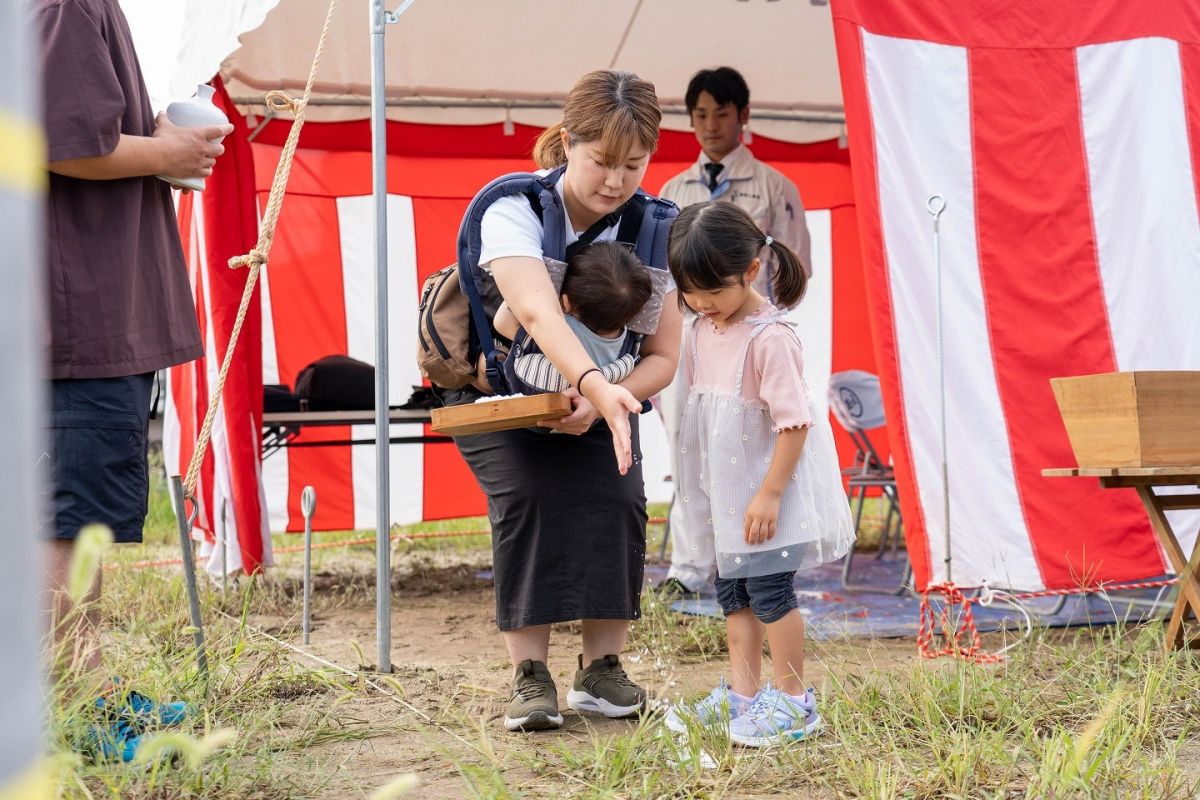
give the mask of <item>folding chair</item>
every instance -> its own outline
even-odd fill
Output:
[[[828,394],[830,408],[838,422],[846,431],[856,447],[854,464],[841,470],[848,479],[851,507],[854,512],[855,538],[859,535],[867,494],[877,489],[887,508],[876,559],[880,559],[889,548],[896,556],[902,537],[902,521],[893,467],[880,457],[867,432],[886,424],[878,377],[865,371],[849,370],[830,375]],[[855,553],[852,547],[843,560],[842,583],[847,590],[862,590],[872,588],[850,583],[850,577]],[[911,566],[906,560],[905,574],[900,587],[892,592],[899,595],[906,591],[911,581]]]

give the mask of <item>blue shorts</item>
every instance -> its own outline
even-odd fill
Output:
[[[726,616],[749,607],[756,617],[765,624],[776,622],[793,609],[799,608],[794,588],[794,571],[747,578],[722,578],[718,576],[715,582],[718,601]]]
[[[115,542],[141,542],[146,513],[149,487],[148,456],[148,432],[153,372],[134,376],[97,379],[64,379],[51,381],[51,414],[47,442],[49,446],[36,465],[40,483],[47,490],[49,502],[43,506],[45,521],[41,527],[44,538],[72,540],[87,524],[102,523],[111,527]]]

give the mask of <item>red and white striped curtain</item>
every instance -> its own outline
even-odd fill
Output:
[[[870,303],[908,540],[919,587],[951,577],[959,585],[1063,588],[1160,575],[1168,569],[1134,492],[1101,491],[1092,481],[1041,478],[1041,469],[1075,464],[1048,381],[1052,377],[1117,371],[1200,369],[1200,220],[1197,215],[1197,146],[1200,141],[1200,5],[1184,2],[952,2],[948,0],[833,0],[834,25],[844,93]],[[936,192],[947,201],[941,220],[951,548],[945,548],[935,304],[934,238],[925,200]],[[1176,526],[1191,542],[1197,518],[1193,515]]]
[[[307,124],[294,164],[268,264],[262,272],[258,310],[238,349],[239,389],[226,388],[223,403],[241,403],[221,410],[211,457],[201,473],[203,508],[198,526],[220,540],[222,503],[229,498],[230,542],[240,545],[239,561],[231,557],[230,567],[270,562],[268,530],[301,530],[300,493],[312,484],[319,495],[314,526],[319,530],[375,528],[375,456],[373,446],[288,447],[258,460],[260,406],[247,415],[248,392],[260,399],[262,383],[294,384],[299,370],[324,355],[343,353],[372,364],[375,360],[374,275],[371,176],[365,123]],[[504,137],[500,124],[478,130],[443,126],[399,125],[389,133],[388,215],[390,402],[403,402],[421,379],[414,360],[417,292],[425,276],[453,261],[457,228],[471,196],[494,176],[533,167],[526,158],[502,152],[527,150],[537,131],[518,125],[516,137]],[[822,401],[828,373],[843,369],[873,369],[851,178],[843,150],[839,162],[774,161],[798,185],[809,212],[815,279],[799,313],[810,386]],[[216,201],[221,176],[214,176],[200,202],[185,198],[179,212],[202,325],[209,348],[205,360],[173,371],[167,449],[169,470],[185,470],[232,319],[217,320],[217,308],[236,309],[244,273],[230,273],[224,260],[246,250],[245,246],[217,248],[228,232],[230,204]],[[453,445],[402,444],[391,448],[391,523],[485,514],[486,502]],[[273,121],[252,144],[236,176],[254,180],[246,195],[264,207],[285,128]],[[642,416],[643,471],[649,500],[670,500],[669,461],[658,415]],[[688,165],[697,148],[693,136],[680,134],[665,140],[644,184],[651,192]],[[374,438],[374,426],[303,429],[300,442]],[[760,140],[755,151],[795,156],[795,151],[839,157],[833,142],[807,147]],[[392,436],[420,436],[423,425],[393,425]],[[209,556],[210,570],[221,568],[220,547]],[[843,440],[847,462],[854,450]]]

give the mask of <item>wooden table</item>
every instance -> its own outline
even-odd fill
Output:
[[[1200,488],[1200,465],[1190,466],[1044,469],[1041,474],[1045,477],[1098,477],[1102,488],[1134,488],[1145,507],[1154,531],[1163,547],[1178,577],[1179,592],[1167,629],[1165,647],[1169,650],[1185,646],[1184,623],[1189,613],[1196,619],[1200,619],[1200,584],[1197,580],[1197,568],[1200,563],[1200,537],[1189,558],[1185,555],[1165,512],[1169,510],[1200,508],[1200,493],[1158,495],[1152,490],[1156,486],[1190,486]],[[1194,648],[1199,640],[1193,639],[1186,642],[1187,646]]]
[[[346,445],[376,444],[376,438],[360,439],[319,440],[307,442],[294,441],[304,427],[375,425],[375,410],[357,411],[324,411],[266,412],[263,416],[263,458],[267,457],[283,447],[318,447]],[[389,423],[425,424],[431,422],[430,410],[393,408],[389,412]],[[449,436],[431,435],[391,437],[389,441],[394,444],[437,443],[453,443]]]

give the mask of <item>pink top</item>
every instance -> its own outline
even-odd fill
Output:
[[[688,336],[683,357],[687,366],[687,379],[691,391],[711,392],[729,395],[735,393],[740,359],[755,328],[764,324],[770,326],[750,342],[740,395],[745,402],[767,408],[777,431],[791,428],[810,427],[813,422],[809,409],[808,391],[803,379],[803,356],[801,344],[792,327],[780,319],[771,322],[772,317],[781,313],[769,302],[765,301],[759,309],[733,325],[720,329],[708,318],[698,318],[694,323],[695,338]],[[694,340],[698,358],[692,350]]]

